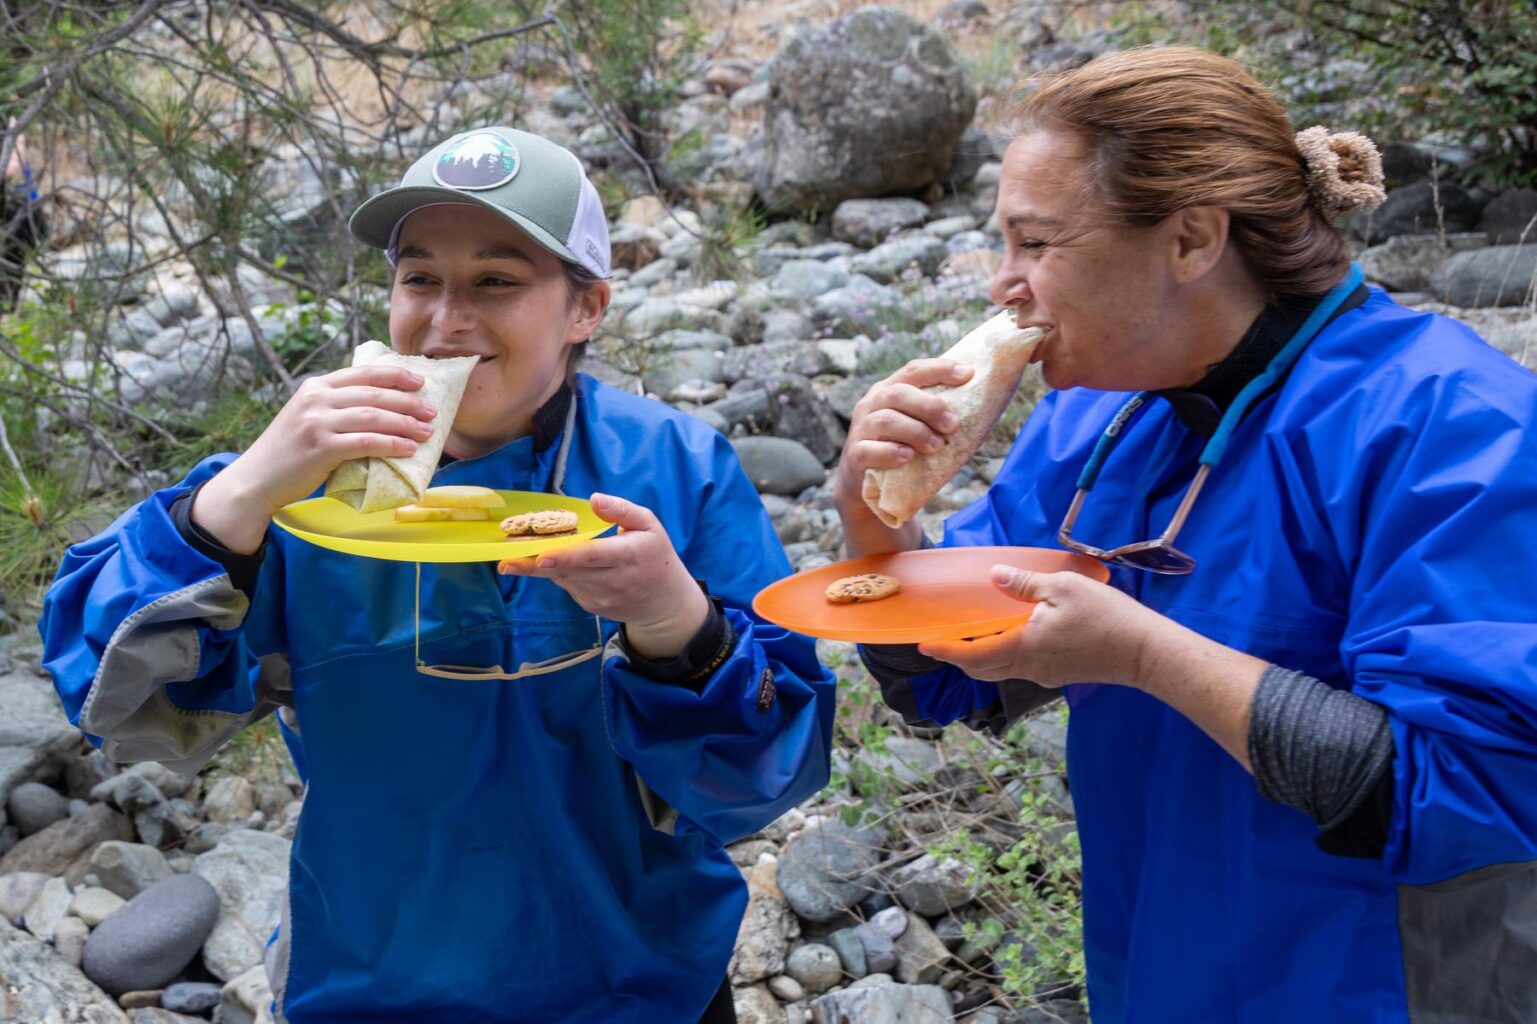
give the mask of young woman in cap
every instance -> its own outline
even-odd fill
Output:
[[[985,498],[946,521],[944,545],[1067,546],[1111,563],[1110,587],[1076,575],[994,571],[993,586],[1036,607],[1028,624],[989,638],[864,651],[890,702],[913,719],[1001,727],[1064,691],[1071,710],[1066,756],[1083,855],[1084,944],[1095,1023],[1537,1021],[1537,389],[1537,379],[1460,323],[1404,308],[1362,283],[1331,217],[1382,199],[1380,160],[1367,139],[1314,127],[1296,136],[1280,104],[1236,63],[1203,51],[1174,48],[1120,52],[1044,78],[1019,109],[1022,130],[1005,154],[996,211],[1008,247],[991,295],[1025,322],[1050,327],[1036,354],[1052,392],[1035,408]],[[922,387],[966,378],[967,368],[921,359],[879,384],[856,407],[836,491],[852,553],[919,547],[916,524],[890,530],[860,501],[860,476],[943,445],[945,404]]]
[[[448,666],[538,665],[546,671],[513,681],[434,678],[413,665],[414,566],[336,554],[269,527],[277,508],[311,494],[346,459],[410,454],[436,413],[413,394],[420,383],[399,367],[352,367],[306,382],[245,454],[215,456],[68,554],[45,607],[46,662],[71,717],[118,761],[156,760],[193,771],[236,731],[275,710],[307,785],[283,923],[266,956],[279,1021],[554,1022],[608,1024],[734,1020],[725,973],[747,898],[744,883],[722,845],[755,832],[826,783],[834,689],[810,642],[753,618],[750,597],[790,570],[760,502],[725,439],[699,421],[571,371],[608,304],[609,238],[598,197],[574,155],[544,139],[505,127],[456,135],[415,162],[400,185],[368,200],[350,221],[355,237],[386,252],[395,270],[390,306],[391,346],[405,354],[478,357],[434,481],[584,496],[622,532],[495,572],[488,564],[421,567],[421,661]]]

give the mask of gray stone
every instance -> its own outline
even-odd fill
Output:
[[[779,373],[792,373],[807,378],[830,372],[834,368],[827,354],[811,341],[781,341],[734,348],[725,353],[722,367],[724,380],[729,383],[745,380],[765,382]]]
[[[827,936],[827,942],[839,958],[843,973],[854,979],[860,979],[869,973],[865,955],[865,947],[855,927],[836,930]]]
[[[221,905],[218,920],[204,945],[203,960],[211,973],[227,982],[251,967],[261,964],[267,939],[278,924],[287,889],[291,842],[274,834],[256,831],[234,831],[225,836],[215,849],[198,857],[193,873],[209,882],[217,892]]]
[[[228,982],[222,989],[220,1004],[215,1011],[214,1018],[215,1024],[273,1024],[269,1009],[273,997],[263,966],[255,966]]]
[[[902,198],[876,198],[872,199],[850,199],[840,204],[834,211],[832,222],[834,235],[839,240],[867,249],[879,245],[901,230],[922,225],[928,218],[930,211],[928,206],[919,200]]]
[[[942,179],[951,191],[958,191],[970,184],[982,166],[998,159],[1002,156],[992,136],[975,125],[968,125],[956,143],[951,155],[950,165]]]
[[[754,984],[784,971],[790,943],[800,935],[799,923],[774,881],[775,865],[770,862],[754,866],[746,872],[749,891],[749,902],[739,929],[728,971],[732,984],[739,986]]]
[[[50,787],[36,781],[17,785],[11,792],[7,801],[7,808],[10,820],[15,824],[22,836],[29,836],[56,822],[68,817],[68,800]]]
[[[898,964],[898,952],[891,938],[883,931],[872,926],[868,922],[856,926],[853,930],[863,949],[865,965],[869,974],[888,973],[894,970]]]
[[[810,995],[819,994],[840,983],[843,973],[841,960],[836,950],[824,943],[814,942],[797,947],[790,952],[786,964],[786,974],[797,981]]]
[[[769,64],[769,97],[764,117],[763,150],[754,180],[760,195],[771,208],[792,211],[830,211],[842,200],[919,190],[942,178],[951,165],[952,152],[975,111],[976,99],[954,50],[939,31],[893,9],[871,6],[794,35]]]
[[[237,776],[225,776],[217,779],[205,793],[203,808],[205,817],[209,820],[223,823],[244,822],[255,809],[253,785],[247,780]]]
[[[892,735],[885,738],[884,749],[874,746],[863,747],[856,754],[856,759],[907,786],[916,786],[932,776],[940,767],[940,757],[933,743],[914,737],[899,735]]]
[[[1537,189],[1517,189],[1501,193],[1487,204],[1482,213],[1480,226],[1492,245],[1537,244]]]
[[[686,348],[669,351],[661,351],[648,360],[642,376],[646,390],[651,394],[666,395],[683,382],[697,380],[712,382],[720,382],[725,380],[722,356],[720,352],[706,348]]]
[[[156,848],[138,843],[111,841],[103,843],[93,851],[89,861],[89,869],[98,879],[101,885],[126,900],[130,900],[148,887],[171,876],[172,872],[163,854]]]
[[[732,993],[734,1010],[738,1024],[786,1024],[786,1013],[767,986],[762,985],[734,988]]]
[[[848,274],[839,268],[823,261],[811,259],[792,259],[783,263],[774,274],[771,285],[775,291],[794,299],[809,300],[848,283]]]
[[[164,1008],[156,1007],[144,1007],[128,1011],[129,1021],[133,1024],[207,1024],[206,1019],[175,1012]]]
[[[764,312],[761,318],[761,341],[767,343],[801,341],[811,338],[815,330],[813,323],[809,318],[794,310],[780,309],[772,309]]]
[[[976,892],[968,879],[968,870],[965,864],[953,859],[942,859],[927,854],[891,873],[890,882],[894,894],[899,903],[911,910],[928,917],[938,916],[969,903],[976,897]]]
[[[73,759],[82,742],[81,732],[63,716],[57,694],[47,680],[28,668],[0,672],[0,738],[0,794],[7,794],[22,783],[53,777]]]
[[[0,875],[0,919],[13,923],[18,921],[36,898],[51,877],[44,873],[23,871]]]
[[[913,273],[921,277],[933,277],[949,254],[947,246],[940,239],[924,234],[904,236],[882,244],[867,253],[855,257],[851,262],[851,269],[881,283],[888,283],[901,279],[905,274]]]
[[[826,473],[820,460],[800,442],[776,437],[747,437],[734,439],[732,443],[744,469],[758,491],[794,497],[806,488],[821,485],[826,480]]]
[[[77,967],[82,963],[84,947],[90,933],[90,926],[78,917],[69,916],[62,919],[54,928],[53,944],[59,955]]]
[[[818,394],[806,378],[792,373],[777,373],[764,381],[775,436],[799,442],[824,465],[831,465],[838,459],[846,439],[846,430],[831,406]]]
[[[23,924],[32,935],[45,942],[53,942],[55,927],[67,916],[73,896],[68,884],[63,878],[50,878],[23,915]]]
[[[1398,235],[1361,253],[1359,261],[1368,279],[1392,291],[1417,291],[1428,287],[1431,275],[1451,253],[1487,246],[1487,236],[1482,233],[1465,233],[1448,236],[1444,244],[1440,235]]]
[[[180,982],[168,986],[162,993],[160,1003],[165,1009],[186,1014],[200,1014],[211,1010],[219,1004],[222,987],[217,984],[193,982]]]
[[[95,787],[90,794],[92,800],[105,802],[129,815],[142,809],[157,806],[164,803],[168,797],[144,774],[126,772],[115,776]]]
[[[108,995],[95,986],[64,956],[24,931],[0,919],[0,978],[6,982],[0,989],[0,1006],[5,1014],[4,1020],[28,1024],[128,1024],[128,1018]]]
[[[1455,254],[1446,260],[1433,275],[1430,284],[1431,291],[1442,301],[1454,306],[1479,307],[1506,305],[1521,305],[1531,300],[1537,276],[1537,244],[1499,246]]]
[[[814,300],[814,321],[832,335],[849,337],[860,334],[876,335],[889,328],[893,320],[904,320],[902,292],[895,288],[880,284],[863,275],[854,275],[847,286],[822,295]]]
[[[731,427],[744,424],[749,430],[770,428],[774,420],[767,391],[760,387],[756,387],[731,394],[709,406],[708,411],[720,417]]]
[[[949,952],[945,945],[936,935],[925,919],[917,914],[909,914],[908,927],[895,942],[898,958],[896,976],[899,981],[908,984],[928,984],[937,981],[945,973],[949,959]]]
[[[151,886],[93,931],[86,945],[83,965],[86,975],[109,993],[159,988],[174,979],[195,957],[219,918],[219,898],[212,885],[196,875],[177,875]]]
[[[68,909],[69,913],[94,929],[114,913],[126,905],[127,901],[124,897],[108,889],[95,887],[86,887],[76,893]]]
[[[887,907],[872,915],[868,922],[872,927],[877,928],[893,940],[899,938],[907,928],[908,922],[907,914],[900,908],[893,905]]]
[[[832,921],[856,902],[875,885],[872,873],[882,856],[880,835],[872,829],[851,827],[834,820],[807,830],[787,846],[779,865],[778,883],[797,914],[810,921]]]
[[[1352,232],[1369,244],[1376,244],[1398,235],[1469,231],[1477,224],[1480,212],[1479,204],[1466,190],[1449,182],[1443,181],[1434,186],[1429,182],[1419,182],[1389,192],[1385,202],[1374,211],[1352,218],[1350,225]]]
[[[197,775],[184,775],[174,771],[156,762],[142,762],[127,766],[121,774],[140,776],[152,783],[165,797],[173,799],[186,796],[194,788],[198,781]]]
[[[958,214],[927,223],[922,228],[923,232],[947,242],[948,251],[957,251],[948,245],[949,240],[956,237],[973,233],[977,223],[976,218],[968,214]]]
[[[953,1020],[948,992],[936,985],[877,985],[854,986],[822,995],[810,1004],[812,1024],[844,1024],[857,1021],[861,1024],[934,1024]]]
[[[63,875],[77,881],[85,874],[90,852],[103,841],[132,839],[132,829],[127,819],[104,804],[93,804],[86,812],[54,823],[41,831],[22,840],[0,860],[0,875],[16,871],[36,871],[52,876]]]
[[[703,350],[717,352],[724,352],[734,347],[731,338],[721,333],[705,330],[671,330],[662,333],[650,341],[652,348],[672,352],[683,350]]]
[[[786,975],[777,975],[767,980],[767,988],[779,1001],[788,1003],[803,1000],[806,994],[802,986],[793,978]]]
[[[215,848],[223,837],[233,830],[234,826],[222,823],[210,822],[202,822],[190,831],[182,847],[185,852],[195,855],[205,853]]]

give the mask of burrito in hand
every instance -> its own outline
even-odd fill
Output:
[[[352,366],[375,365],[401,366],[425,380],[417,394],[437,409],[430,437],[420,443],[412,457],[372,457],[350,460],[338,466],[327,480],[325,494],[349,504],[363,514],[414,504],[425,492],[436,469],[470,375],[479,360],[473,356],[436,359],[398,354],[379,341],[370,340],[355,348]]]
[[[916,453],[909,463],[890,469],[867,469],[862,482],[862,497],[882,523],[896,529],[911,519],[978,449],[1000,417],[1014,393],[1034,349],[1045,333],[1040,327],[1018,328],[1013,311],[1004,311],[970,332],[941,357],[972,365],[975,374],[961,386],[934,385],[923,390],[942,396],[959,420],[959,425],[937,453]]]

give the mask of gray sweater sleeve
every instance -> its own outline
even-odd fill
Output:
[[[1382,707],[1348,691],[1334,689],[1318,679],[1271,665],[1261,679],[1253,701],[1247,744],[1255,780],[1262,796],[1308,814],[1325,832],[1341,826],[1365,803],[1390,769],[1395,750],[1387,713]]]

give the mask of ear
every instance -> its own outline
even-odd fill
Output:
[[[611,300],[611,285],[606,281],[602,281],[574,295],[574,316],[565,339],[568,344],[576,344],[587,341],[596,330]]]
[[[1229,235],[1230,215],[1226,209],[1213,206],[1191,206],[1171,214],[1173,269],[1176,280],[1183,284],[1188,284],[1200,279],[1216,267],[1225,252]]]

